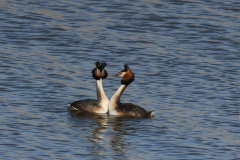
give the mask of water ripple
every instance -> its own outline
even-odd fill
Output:
[[[29,1],[3,0],[0,5],[1,9],[0,48],[0,74],[1,78],[0,87],[0,112],[2,124],[0,128],[0,159],[152,159],[239,159],[239,108],[240,102],[239,81],[240,77],[239,48],[239,13],[240,3],[235,1],[207,1],[173,0],[157,2],[140,0],[134,1],[66,1],[62,0],[48,1]],[[96,98],[95,83],[91,76],[91,72],[97,60],[107,62],[107,70],[109,74],[117,73],[123,69],[123,64],[128,63],[135,75],[135,81],[127,88],[122,97],[122,101],[135,103],[143,107],[147,110],[156,110],[156,117],[149,119],[116,117],[107,115],[99,115],[91,117],[84,117],[72,115],[66,111],[67,103],[80,99]],[[107,78],[103,83],[106,94],[110,98],[120,84],[120,78]]]

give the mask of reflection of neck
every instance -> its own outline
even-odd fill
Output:
[[[97,87],[97,96],[98,104],[102,109],[101,108],[101,113],[105,113],[108,112],[108,107],[109,101],[107,97],[104,92],[102,84],[102,78],[99,78],[101,79],[96,81]]]
[[[114,114],[115,112],[115,110],[120,102],[120,99],[122,94],[125,89],[126,89],[127,85],[121,85],[115,93],[111,98],[109,104],[109,112],[110,114]]]

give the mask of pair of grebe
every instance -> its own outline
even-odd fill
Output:
[[[97,100],[90,99],[82,100],[77,101],[69,104],[68,110],[71,111],[77,111],[81,113],[109,113],[109,115],[125,116],[138,117],[153,117],[153,115],[155,111],[147,111],[141,107],[137,105],[130,103],[121,103],[120,100],[122,94],[129,84],[131,84],[134,80],[134,75],[127,64],[124,65],[124,70],[116,74],[112,75],[111,76],[111,77],[118,76],[122,77],[121,84],[121,85],[115,93],[111,98],[109,102],[109,100],[105,94],[103,88],[102,84],[102,80],[105,79],[108,75],[107,71],[103,68],[106,66],[106,63],[95,62],[96,67],[92,71],[92,75],[95,80],[96,78],[97,92]]]

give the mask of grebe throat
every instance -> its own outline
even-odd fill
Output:
[[[109,100],[105,94],[104,89],[103,91],[102,78],[99,78],[101,79],[96,81],[97,85],[96,84],[97,88],[97,96],[98,104],[101,108],[101,109],[100,113],[104,113],[108,112],[108,110]]]
[[[118,115],[118,112],[117,114],[116,109],[120,103],[120,99],[122,94],[125,89],[126,89],[127,85],[121,85],[115,93],[111,98],[109,104],[109,114],[112,115]]]

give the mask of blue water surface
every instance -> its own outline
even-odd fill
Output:
[[[25,0],[21,1],[13,0],[1,0],[0,5],[0,112],[0,159],[91,159],[116,159],[120,160],[131,159],[173,160],[193,159],[240,160],[240,125],[239,121],[240,91],[240,2],[236,0],[217,0],[165,0],[161,1],[149,0],[97,1],[65,0],[39,1]],[[91,74],[95,61],[103,61],[107,63],[106,69],[111,75],[124,69],[123,65],[127,63],[135,75],[135,81],[125,90],[120,101],[134,103],[148,110],[156,110],[155,118],[128,118],[105,115],[87,116],[75,116],[67,112],[67,103],[82,99],[96,99],[96,83]],[[110,99],[120,85],[120,78],[108,78],[102,82],[106,94]]]

